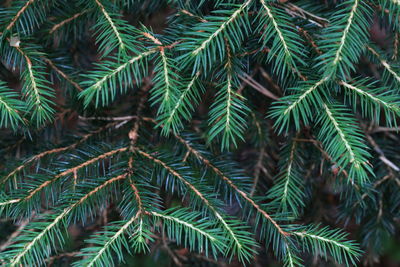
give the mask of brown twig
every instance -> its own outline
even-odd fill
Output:
[[[172,251],[168,245],[168,243],[165,235],[164,228],[162,228],[162,246],[172,259],[174,262],[176,266],[180,267],[184,266],[183,265],[173,251]]]
[[[124,147],[110,151],[107,152],[78,165],[65,171],[60,173],[53,178],[44,182],[36,188],[34,190],[30,191],[28,195],[22,199],[19,200],[28,200],[34,196],[37,193],[60,178],[73,173],[93,163],[98,161],[112,156],[118,153],[120,153],[128,150],[128,147]]]
[[[87,121],[94,120],[111,121],[128,121],[134,119],[138,119],[138,116],[134,115],[129,115],[129,116],[111,117],[87,117],[79,116],[79,119],[84,120],[89,120]]]
[[[3,153],[12,150],[20,145],[26,140],[26,136],[24,136],[21,138],[15,143],[0,150],[3,152]]]
[[[396,32],[394,38],[393,50],[394,52],[392,58],[392,60],[397,60],[398,56],[399,44],[399,34],[400,33]]]
[[[307,139],[295,138],[294,140],[298,142],[308,142],[313,144],[321,153],[324,158],[329,161],[335,166],[339,169],[339,171],[343,173],[344,176],[348,179],[350,179],[348,174],[346,170],[339,167],[338,163],[334,161],[330,155],[322,148],[322,143],[314,139]],[[359,189],[358,185],[352,183],[354,187],[358,190],[360,190]]]
[[[145,32],[141,32],[142,35],[146,37],[146,38],[151,40],[154,44],[158,45],[157,49],[159,50],[163,57],[165,57],[165,53],[164,50],[167,49],[171,49],[181,42],[180,40],[179,40],[175,42],[170,45],[163,45],[162,42],[153,35],[151,33]]]
[[[44,61],[53,69],[66,80],[72,85],[79,91],[83,91],[83,90],[79,85],[79,84],[74,81],[66,74],[62,71],[56,66],[55,65],[51,60],[47,58],[43,58]]]
[[[23,231],[30,221],[35,215],[34,211],[30,217],[30,218],[25,219],[20,222],[18,227],[8,238],[8,239],[3,242],[0,246],[0,252],[1,252],[8,248],[9,245],[13,243],[14,239],[15,238]]]
[[[131,142],[131,146],[130,150],[133,151],[133,148],[138,138],[138,133],[140,125],[141,119],[141,113],[145,105],[145,104],[147,97],[147,91],[153,86],[151,82],[147,79],[147,85],[142,88],[141,95],[137,109],[136,114],[137,118],[138,118],[135,122],[132,129],[131,130],[128,135]]]
[[[22,164],[20,165],[7,175],[1,179],[0,184],[4,184],[5,180],[6,181],[12,176],[23,169],[24,168],[30,163],[34,161],[38,160],[48,155],[63,152],[67,150],[73,149],[77,147],[80,144],[84,142],[92,136],[101,132],[115,125],[117,123],[113,122],[106,125],[94,131],[83,136],[79,141],[67,146],[53,149],[42,152],[31,157],[26,161]]]
[[[282,90],[279,85],[277,85],[270,75],[263,69],[265,68],[260,67],[259,69],[261,74],[267,81],[275,90],[277,92],[281,95],[282,94]]]
[[[84,10],[84,11],[77,13],[71,17],[66,19],[55,25],[52,28],[49,32],[49,34],[52,34],[61,27],[66,24],[72,21],[88,12],[90,10]]]
[[[304,29],[300,27],[297,28],[300,33],[307,39],[318,55],[322,55],[323,53],[319,48],[314,40],[310,34]]]
[[[383,151],[380,147],[370,135],[366,133],[367,134],[365,134],[368,141],[372,146],[375,151],[379,154],[379,158],[384,164],[392,169],[397,172],[399,172],[400,170],[400,168],[386,157]]]
[[[147,85],[143,88],[142,89],[142,95],[139,101],[139,103],[137,109],[136,114],[138,118],[135,122],[133,127],[129,133],[128,135],[130,140],[130,151],[133,152],[139,135],[138,134],[141,118],[140,116],[142,111],[144,107],[145,102],[147,98],[147,91],[151,88],[152,84],[150,81],[147,81]],[[134,182],[130,177],[130,186],[133,191],[138,207],[140,214],[144,214],[145,211],[143,207],[142,200],[140,196],[139,191]],[[128,165],[130,172],[133,172],[133,163],[134,159],[131,155],[129,158]]]
[[[252,78],[252,77],[245,73],[241,73],[243,74],[239,75],[239,78],[255,89],[259,92],[268,97],[274,100],[278,100],[279,98]]]
[[[5,28],[7,31],[11,29],[19,18],[32,3],[36,1],[34,0],[28,0],[25,4],[17,13],[12,19],[10,23]]]
[[[325,27],[329,24],[329,20],[325,18],[320,17],[312,13],[307,11],[296,5],[292,3],[287,3],[284,5],[285,9],[290,15],[299,17],[305,19],[318,26],[319,27]]]
[[[199,16],[195,15],[187,10],[183,9],[181,10],[180,11],[180,12],[189,16],[195,18],[201,22],[206,23],[207,21],[207,20]]]
[[[391,128],[387,127],[377,127],[373,129],[369,132],[371,133],[386,132],[400,132],[400,127],[395,127]]]
[[[291,234],[285,231],[284,231],[272,217],[265,211],[249,196],[245,192],[238,188],[232,180],[226,176],[225,176],[223,172],[214,165],[206,158],[202,154],[196,150],[185,140],[181,137],[177,135],[174,136],[194,155],[209,168],[212,170],[220,177],[235,191],[240,195],[262,215],[275,226],[275,227],[282,236],[287,236]]]
[[[259,182],[260,175],[261,169],[262,171],[264,157],[265,149],[266,148],[262,147],[259,152],[259,153],[256,164],[254,170],[254,179],[252,187],[250,192],[250,196],[251,198],[254,194],[257,187],[258,182]]]
[[[400,76],[394,71],[393,70],[389,63],[380,56],[378,52],[373,49],[372,47],[368,46],[367,47],[367,48],[380,62],[383,67],[399,82],[400,82]]]
[[[141,34],[145,36],[145,37],[149,39],[157,45],[161,45],[160,46],[162,45],[161,41],[151,34],[147,32],[141,32]]]

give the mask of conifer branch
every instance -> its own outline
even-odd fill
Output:
[[[222,150],[229,149],[230,144],[232,143],[237,146],[236,138],[243,140],[243,134],[245,130],[245,118],[246,114],[249,110],[243,102],[243,97],[234,91],[234,84],[232,74],[228,72],[227,74],[226,81],[221,89],[217,94],[216,100],[211,107],[209,114],[210,118],[209,121],[209,125],[212,126],[209,133],[209,140],[212,140],[222,133],[222,139],[221,146]]]
[[[295,267],[296,265],[295,266],[295,261],[294,256],[291,250],[287,244],[285,245],[286,249],[286,254],[285,256],[286,260],[285,264],[286,264],[285,266],[291,267]]]
[[[0,207],[2,206],[6,206],[12,204],[17,203],[21,200],[19,199],[12,199],[14,200],[10,200],[3,202],[0,203]]]
[[[186,119],[188,119],[187,111],[185,110],[189,109],[188,105],[190,100],[198,98],[194,92],[195,90],[194,86],[200,75],[200,72],[197,72],[195,76],[191,80],[180,94],[181,94],[171,110],[171,111],[166,113],[165,118],[163,116],[161,119],[162,126],[162,130],[164,134],[168,134],[171,128],[175,132],[177,132],[179,128],[182,128],[182,122],[180,116]]]
[[[97,253],[96,256],[91,259],[86,266],[91,267],[91,266],[95,266],[96,263],[105,252],[108,249],[119,239],[121,235],[125,234],[125,233],[138,218],[141,212],[137,212],[136,215],[127,221],[104,245]]]
[[[22,117],[23,111],[23,103],[17,99],[17,94],[7,87],[3,81],[0,81],[0,127],[6,127],[11,126],[15,130],[19,122],[20,123],[25,123]]]
[[[367,49],[372,52],[373,55],[378,59],[381,64],[385,69],[386,70],[390,73],[395,80],[400,83],[400,74],[399,74],[394,71],[392,66],[385,60],[381,57],[378,52],[371,47],[369,46],[367,46]]]
[[[171,86],[168,73],[168,68],[167,59],[165,55],[165,53],[163,49],[161,49],[160,52],[162,60],[164,77],[165,81],[165,86],[166,84],[164,98],[163,97],[163,102],[167,102],[170,100],[171,90]]]
[[[25,59],[29,73],[29,77],[31,81],[32,85],[32,88],[34,93],[35,103],[39,106],[41,105],[41,101],[38,87],[37,86],[35,76],[33,75],[32,64],[32,63],[29,57],[18,47],[15,48],[22,54]]]
[[[210,42],[226,29],[227,26],[239,16],[244,11],[247,6],[249,6],[252,1],[253,0],[248,0],[242,4],[228,19],[221,24],[221,26],[206,39],[194,50],[193,49],[192,54],[196,56],[197,55],[208,46]]]
[[[284,77],[287,69],[291,69],[298,73],[299,71],[296,65],[303,65],[306,63],[300,58],[305,56],[301,51],[303,50],[302,41],[298,35],[292,32],[289,26],[291,23],[291,18],[277,7],[272,7],[273,3],[268,4],[268,2],[264,0],[260,0],[263,12],[260,13],[260,24],[257,29],[263,32],[261,39],[263,43],[263,48],[272,39],[272,44],[270,52],[268,53],[269,61],[274,57],[278,58],[273,68],[277,75]]]
[[[214,215],[221,224],[224,229],[225,229],[232,240],[235,248],[238,252],[238,256],[243,260],[243,257],[245,257],[247,248],[242,243],[237,235],[229,224],[220,213],[198,189],[181,175],[176,171],[169,166],[164,162],[139,149],[135,149],[139,154],[152,161],[160,165],[170,173],[177,178],[191,190],[207,207]]]
[[[142,32],[141,34],[152,41],[157,47],[159,51],[160,59],[156,62],[156,66],[154,72],[158,73],[157,74],[154,79],[155,86],[152,90],[152,97],[150,98],[154,104],[159,104],[158,113],[159,114],[169,113],[170,111],[173,100],[176,98],[177,92],[176,87],[179,86],[178,76],[173,67],[175,64],[171,59],[167,57],[165,50],[166,46],[163,46],[163,43],[150,32]]]
[[[22,260],[26,254],[30,252],[33,248],[41,239],[45,237],[46,234],[52,230],[55,226],[59,224],[61,220],[62,220],[69,214],[72,209],[72,207],[68,207],[59,215],[55,218],[53,222],[52,222],[42,231],[30,242],[24,247],[24,249],[13,258],[10,263],[10,267],[18,266],[20,265]]]
[[[0,180],[0,185],[5,184],[8,179],[16,174],[26,167],[32,162],[39,160],[44,157],[51,154],[59,153],[76,148],[78,145],[83,143],[88,140],[88,139],[94,135],[99,133],[117,124],[116,122],[114,122],[107,124],[107,125],[96,130],[83,136],[79,141],[67,146],[58,148],[51,149],[32,156],[28,159],[22,164],[6,175]]]
[[[54,89],[49,87],[45,78],[46,73],[44,72],[44,68],[39,63],[40,58],[43,54],[27,46],[23,50],[18,43],[13,46],[9,52],[13,57],[17,57],[25,67],[21,71],[23,70],[22,74],[23,84],[22,90],[23,96],[26,101],[25,106],[25,113],[28,114],[31,112],[31,121],[36,123],[37,128],[41,126],[47,121],[51,119],[55,111],[51,106],[53,104],[52,100],[54,97]],[[7,40],[12,41],[8,37]],[[32,64],[35,60],[36,64]]]
[[[275,30],[278,34],[278,36],[280,40],[281,41],[286,55],[290,57],[291,55],[290,50],[289,52],[288,46],[284,37],[283,36],[282,32],[279,27],[273,15],[271,10],[267,5],[265,0],[260,0],[263,7],[272,23]]]
[[[162,45],[161,41],[154,36],[154,35],[149,32],[141,32],[141,34],[145,36],[145,37],[149,39],[155,44],[159,46],[163,46]],[[163,48],[160,48],[160,50],[163,50]]]
[[[296,129],[296,130],[300,129],[300,118],[307,124],[312,116],[312,108],[318,107],[322,101],[322,96],[318,93],[318,88],[324,85],[329,79],[327,76],[317,81],[311,81],[305,82],[294,90],[301,92],[297,93],[283,97],[279,101],[275,103],[270,114],[271,117],[276,119],[275,124],[279,133],[283,132],[284,130],[288,130],[289,122],[293,119]]]
[[[58,225],[77,207],[86,201],[90,197],[109,185],[115,182],[126,178],[127,174],[126,173],[121,175],[117,176],[106,181],[106,182],[95,188],[78,200],[78,201],[64,209],[62,213],[60,214],[49,224],[29,242],[23,248],[11,261],[10,264],[11,267],[18,266],[27,253],[32,253],[31,250],[34,250],[35,245],[41,241],[44,238]]]
[[[25,85],[23,91],[24,95],[28,101],[28,110],[33,109],[33,116],[37,121],[37,126],[39,126],[51,118],[51,115],[55,112],[53,108],[49,105],[50,100],[45,97],[52,98],[54,97],[53,89],[43,84],[44,80],[43,75],[38,67],[33,66],[31,58],[18,46],[14,48],[24,57],[26,65],[25,76],[24,74]]]
[[[142,72],[146,72],[145,67],[146,63],[144,62],[147,57],[157,52],[158,48],[153,50],[145,51],[120,64],[110,63],[111,66],[106,66],[102,72],[102,70],[93,72],[94,76],[97,76],[94,82],[90,82],[90,86],[80,93],[80,97],[83,97],[85,105],[88,106],[94,97],[96,106],[102,105],[106,105],[109,103],[110,99],[115,97],[117,84],[124,86],[118,90],[126,91],[127,87],[132,84],[134,77],[137,83],[142,79]],[[121,79],[125,82],[117,82],[117,79]]]
[[[127,62],[122,64],[100,79],[94,84],[91,88],[99,90],[104,83],[108,80],[114,77],[119,73],[125,69],[131,64],[133,64],[146,57],[156,52],[156,50],[152,50],[154,51],[147,51],[140,54],[134,57],[133,57],[128,61]]]
[[[14,26],[17,21],[29,6],[35,2],[35,0],[27,0],[25,4],[17,13],[11,20],[10,23],[4,28],[8,31]]]
[[[296,216],[300,215],[301,209],[305,206],[304,201],[305,195],[303,192],[304,187],[303,182],[302,173],[299,169],[299,162],[301,162],[301,154],[298,148],[297,138],[293,138],[281,151],[280,170],[275,185],[269,190],[268,195],[269,198],[274,199],[273,202],[277,203],[279,208],[283,212],[289,212]]]
[[[328,117],[333,124],[340,137],[340,138],[344,144],[346,149],[348,152],[350,157],[350,161],[351,163],[355,161],[355,154],[345,135],[343,131],[340,127],[338,122],[336,120],[331,111],[325,103],[323,106],[325,110]],[[356,165],[359,165],[359,162],[355,162]]]
[[[359,87],[353,85],[344,81],[340,81],[339,84],[361,96],[361,97],[365,97],[368,100],[378,105],[383,107],[384,109],[394,113],[394,114],[399,115],[400,115],[400,106],[396,103],[392,103],[388,101],[383,97],[378,95],[378,96],[368,92]]]
[[[197,195],[207,207],[208,207],[227,229],[232,236],[236,243],[240,249],[241,245],[238,241],[235,235],[225,221],[220,214],[216,209],[202,193],[193,185],[177,172],[166,164],[166,163],[160,160],[141,150],[137,149],[135,150],[141,155],[156,163],[161,165],[162,166],[181,181]]]
[[[282,236],[286,236],[291,235],[282,229],[277,222],[252,199],[247,193],[242,190],[229,178],[219,169],[214,165],[198,151],[193,148],[188,142],[178,135],[174,135],[187,149],[191,153],[202,162],[209,168],[214,172],[227,184],[236,192],[242,197],[264,217],[272,223],[272,224],[278,231]]]
[[[331,243],[336,246],[341,248],[347,251],[351,250],[350,249],[348,246],[343,245],[343,244],[338,242],[334,240],[332,240],[327,238],[312,234],[310,234],[306,232],[293,232],[294,235],[297,235],[301,237],[308,237],[310,238],[319,240],[323,242]]]
[[[139,129],[142,118],[141,115],[142,111],[145,106],[145,103],[147,99],[147,92],[152,86],[152,85],[149,81],[148,84],[142,89],[141,94],[142,92],[140,99],[136,112],[137,116],[137,118],[132,129],[130,131],[128,135],[128,136],[130,140],[130,151],[133,151],[139,136]],[[130,157],[129,164],[128,164],[130,169],[134,168],[133,167],[132,162],[132,157]]]
[[[328,161],[332,163],[332,164],[335,168],[338,167],[340,173],[344,173],[342,174],[347,178],[349,178],[349,176],[346,170],[340,167],[338,162],[337,162],[323,149],[323,145],[320,141],[313,139],[302,139],[296,138],[292,140],[298,142],[309,142],[313,144],[321,153],[324,158]],[[359,186],[355,184],[352,185],[359,191]]]
[[[347,20],[347,23],[342,35],[339,46],[335,54],[334,60],[333,61],[333,65],[337,65],[338,63],[341,59],[342,55],[342,51],[345,44],[348,38],[349,31],[351,26],[352,26],[353,20],[354,17],[359,4],[359,0],[354,0],[353,5],[351,8],[351,10]]]
[[[189,222],[184,221],[172,216],[170,216],[153,211],[152,211],[149,213],[153,216],[162,218],[164,220],[174,221],[176,223],[184,225],[184,226],[193,230],[209,239],[214,242],[216,241],[216,238],[208,233],[192,224],[188,223]]]
[[[337,230],[331,230],[326,227],[319,229],[318,230],[318,226],[312,226],[310,227],[303,230],[305,231],[294,231],[293,234],[299,236],[303,240],[307,242],[307,250],[311,250],[312,252],[317,253],[322,252],[327,258],[326,252],[328,251],[338,263],[344,263],[349,266],[350,264],[355,265],[355,260],[359,257],[360,253],[356,243],[349,241],[345,240],[347,234],[341,231]]]
[[[315,67],[320,68],[320,72],[325,76],[332,78],[339,76],[343,79],[351,72],[355,70],[354,64],[357,62],[368,40],[368,31],[366,30],[371,22],[372,10],[365,2],[358,0],[347,0],[340,4],[340,9],[332,14],[329,26],[322,31],[325,35],[330,36],[330,38],[319,41],[319,48],[326,53],[317,57],[318,62]],[[337,30],[341,28],[341,32]]]
[[[117,27],[107,11],[106,10],[104,6],[100,1],[101,0],[94,0],[96,4],[99,8],[108,22],[114,34],[118,41],[119,45],[119,48],[122,52],[125,48],[125,45],[122,39],[121,34],[117,28]]]
[[[231,105],[233,92],[232,91],[232,86],[231,79],[230,75],[228,75],[227,84],[227,91],[226,96],[227,94],[226,107],[227,105],[226,112],[226,118],[225,127],[226,131],[230,131],[231,127]]]
[[[89,160],[82,163],[77,166],[74,167],[64,171],[58,174],[51,179],[46,181],[45,182],[41,184],[33,190],[29,192],[29,194],[22,199],[20,200],[26,201],[30,199],[39,192],[62,177],[66,176],[70,174],[74,174],[79,170],[92,164],[98,161],[112,156],[118,153],[124,152],[128,150],[128,147],[124,147],[117,149],[110,151],[109,151]]]
[[[1,108],[6,110],[10,115],[11,113],[14,109],[15,108],[12,108],[7,100],[5,100],[5,97],[1,96],[0,97],[0,106]]]
[[[184,40],[178,47],[185,52],[182,56],[183,63],[183,67],[191,66],[193,75],[200,69],[205,76],[215,63],[224,63],[226,58],[228,49],[225,44],[229,44],[232,54],[236,54],[245,38],[249,33],[250,23],[247,11],[253,1],[249,0],[240,5],[230,4],[231,10],[223,10],[215,11],[212,15],[205,18],[206,22],[199,22],[188,31]],[[235,32],[234,36],[229,34]]]
[[[269,261],[270,253],[260,253],[264,246],[274,254],[283,266],[321,265],[317,255],[337,264],[355,265],[362,255],[360,247],[375,255],[381,253],[383,236],[395,233],[399,198],[393,197],[399,190],[400,180],[395,176],[400,166],[396,148],[400,111],[398,45],[400,0],[343,0],[325,5],[314,1],[237,0],[168,0],[168,6],[161,1],[7,0],[0,3],[0,77],[0,126],[4,137],[0,142],[4,167],[0,175],[0,213],[5,215],[7,223],[21,221],[35,214],[23,230],[17,229],[0,248],[0,264],[10,266],[31,266],[60,263],[63,257],[77,256],[74,266],[113,266],[129,260],[131,253],[157,253],[164,248],[177,265],[197,264],[211,256],[220,261],[253,265]],[[340,222],[325,222],[341,226],[343,220],[361,245],[349,240],[346,232],[308,223],[307,217],[320,218],[327,205],[315,206],[323,190]],[[80,224],[77,238],[87,244],[81,248],[64,243],[67,230],[76,223]],[[373,26],[375,12],[381,20],[379,32]],[[261,92],[266,98],[253,91],[242,90],[248,85]],[[381,35],[390,42],[381,46]],[[88,239],[83,233],[95,231]],[[268,113],[263,123],[258,119]],[[65,249],[80,252],[63,253]],[[378,127],[381,120],[387,127]],[[263,172],[268,180],[260,179]]]
[[[362,142],[362,136],[351,117],[337,114],[344,114],[342,112],[346,110],[345,108],[338,106],[328,106],[325,102],[323,105],[324,115],[320,116],[319,121],[321,127],[319,137],[326,148],[328,154],[344,168],[348,165],[350,165],[349,177],[352,184],[354,184],[354,178],[361,185],[368,180],[368,174],[373,175],[373,171],[368,164],[367,159],[371,155],[365,150],[365,146]]]
[[[142,200],[140,196],[140,195],[139,191],[137,187],[133,182],[134,181],[130,180],[130,186],[134,193],[135,199],[138,205],[138,210],[142,213],[144,213],[144,210]]]
[[[289,105],[285,110],[283,114],[286,115],[288,114],[294,109],[309,95],[321,85],[325,82],[327,81],[327,77],[325,77],[317,82],[307,90],[302,93],[296,100],[296,101]]]

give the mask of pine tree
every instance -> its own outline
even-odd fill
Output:
[[[398,125],[400,110],[400,48],[400,2],[396,0],[298,0],[164,0],[2,0],[0,4],[0,120],[1,134],[0,205],[1,224],[0,261],[2,266],[62,266],[110,266],[135,263],[144,257],[155,257],[164,253],[176,266],[238,263],[242,265],[277,263],[283,266],[324,266],[330,262],[351,266],[376,260],[385,253],[383,244],[398,232],[400,213],[400,166]]]

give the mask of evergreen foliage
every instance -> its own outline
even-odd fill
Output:
[[[58,264],[65,258],[69,266],[114,266],[137,261],[144,255],[159,255],[158,251],[164,251],[175,265],[237,262],[242,265],[265,264],[275,261],[284,266],[323,266],[330,262],[351,266],[376,260],[385,253],[383,243],[398,233],[400,214],[400,163],[398,125],[400,113],[400,2],[396,0],[292,0],[192,0],[114,0],[22,0],[12,1],[2,0],[0,4],[0,123],[1,130],[0,211],[2,224],[11,220],[18,227],[0,242],[0,261],[2,266],[38,266]]]

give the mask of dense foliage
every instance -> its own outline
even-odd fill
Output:
[[[163,250],[175,265],[239,264],[250,265],[277,263],[286,266],[327,266],[328,262],[349,265],[379,261],[387,242],[398,233],[400,215],[399,138],[397,124],[400,113],[400,69],[399,64],[400,4],[399,0],[213,0],[2,0],[0,12],[0,119],[1,133],[0,205],[1,223],[0,262],[6,266],[37,266],[41,265],[96,266],[131,265],[150,253],[156,259]]]

